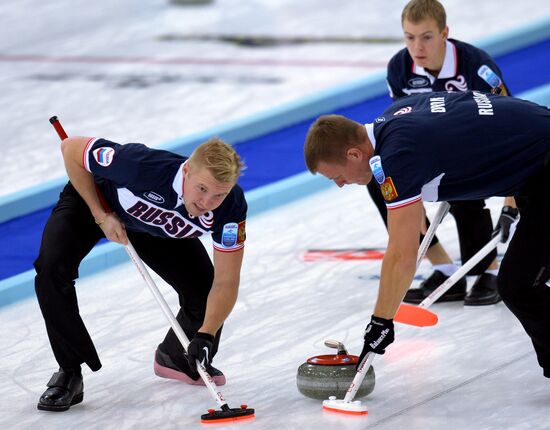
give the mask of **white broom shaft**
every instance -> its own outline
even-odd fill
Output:
[[[435,217],[429,227],[419,248],[417,260],[417,269],[420,264],[426,253],[435,235],[435,232],[441,222],[448,212],[450,208],[450,204],[447,202],[441,202],[439,206]]]
[[[159,290],[132,244],[128,240],[128,245],[125,247],[127,252],[136,266],[156,300],[184,348],[187,351],[189,343],[188,339]],[[227,404],[222,394],[215,389],[215,384],[210,376],[197,359],[197,370],[204,381],[209,391],[220,407],[221,407]]]
[[[362,366],[358,370],[344,398],[344,403],[351,403],[353,400],[365,377],[375,357],[375,353],[369,352],[363,362]]]
[[[501,236],[499,233],[473,256],[459,269],[450,277],[437,288],[419,304],[419,307],[426,308],[430,306],[456,283],[460,279],[464,276],[477,264],[491,252],[498,244],[501,240]]]
[[[428,230],[419,248],[417,260],[417,268],[424,257],[435,234],[435,232],[442,220],[448,212],[450,207],[449,203],[445,202],[441,202],[435,217]],[[363,364],[358,370],[348,390],[344,399],[344,403],[351,403],[353,400],[366,375],[366,374],[374,359],[376,353],[369,352],[363,362]]]

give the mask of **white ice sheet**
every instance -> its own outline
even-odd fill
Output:
[[[214,363],[227,374],[228,384],[221,389],[231,405],[246,403],[257,410],[255,421],[215,428],[272,429],[450,429],[545,429],[550,419],[548,384],[536,362],[531,344],[517,321],[502,303],[491,306],[468,308],[459,303],[437,304],[433,307],[441,319],[437,327],[422,329],[398,325],[396,341],[383,357],[375,359],[376,388],[367,401],[369,416],[358,418],[323,413],[320,401],[310,400],[297,392],[295,378],[298,366],[310,356],[331,352],[322,344],[327,337],[342,340],[351,351],[357,354],[362,344],[362,332],[370,316],[376,295],[380,261],[303,263],[299,258],[302,251],[311,248],[384,247],[386,239],[380,219],[364,188],[348,186],[342,190],[332,189],[249,220],[241,292],[235,309],[225,325],[221,348]],[[0,427],[20,429],[53,428],[103,429],[198,428],[200,415],[216,405],[205,389],[155,377],[152,368],[153,354],[168,325],[133,265],[129,264],[80,281],[77,285],[81,312],[96,343],[104,367],[95,374],[84,368],[85,401],[63,414],[36,411],[36,403],[56,365],[49,348],[40,312],[33,298],[1,310],[0,367]],[[454,223],[451,216],[442,223],[438,235],[453,256],[458,257]],[[176,294],[155,277],[174,311],[177,305]],[[496,217],[500,200],[490,202]],[[419,274],[429,274],[429,267],[423,262]]]

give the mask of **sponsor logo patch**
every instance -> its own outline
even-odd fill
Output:
[[[478,69],[477,74],[492,88],[497,88],[502,85],[502,81],[498,75],[489,67],[487,65],[483,65]]]
[[[112,162],[114,157],[115,151],[113,148],[107,147],[101,147],[93,150],[93,157],[99,165],[105,167],[109,166]]]
[[[385,181],[380,185],[380,187],[383,197],[386,201],[391,201],[395,199],[398,195],[391,177],[386,177]]]
[[[225,224],[223,228],[221,242],[224,247],[232,247],[237,244],[238,232],[238,223],[229,223]]]
[[[376,157],[372,157],[369,161],[369,164],[375,178],[378,184],[382,184],[385,180],[385,175],[382,167],[381,160],[380,156],[374,156]]]
[[[397,111],[393,114],[394,116],[397,115],[401,115],[410,113],[412,111],[412,107],[411,106],[407,106],[407,107],[402,108]]]
[[[380,123],[385,122],[386,118],[385,120],[385,117],[377,117],[375,120],[376,123]]]
[[[152,191],[147,192],[143,193],[143,196],[149,200],[154,202],[157,203],[164,203],[165,201],[165,199],[163,197],[156,193]]]
[[[410,79],[408,82],[408,86],[412,88],[419,88],[429,86],[429,80],[425,78],[421,77],[417,77]]]

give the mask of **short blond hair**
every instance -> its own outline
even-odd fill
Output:
[[[351,147],[362,144],[360,131],[363,125],[340,115],[325,115],[320,117],[313,123],[309,129],[304,146],[304,158],[308,169],[312,174],[317,172],[319,162],[345,164],[347,150]]]
[[[401,19],[402,25],[406,19],[411,23],[416,24],[428,18],[434,19],[440,31],[442,31],[447,26],[446,21],[446,13],[442,4],[437,0],[411,0],[404,8],[402,12]]]
[[[206,142],[198,146],[193,152],[189,158],[189,164],[190,168],[206,168],[212,175],[215,180],[222,183],[236,183],[238,178],[241,174],[245,166],[240,157],[232,146],[215,137],[210,139]]]

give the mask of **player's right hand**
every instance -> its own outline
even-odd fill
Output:
[[[196,362],[197,360],[204,366],[209,365],[212,359],[212,351],[214,339],[214,336],[208,333],[197,332],[188,346],[187,355],[189,366],[195,372],[197,372],[197,366]]]
[[[125,227],[123,223],[119,219],[115,213],[111,212],[106,215],[105,219],[99,226],[108,240],[118,243],[125,246],[128,245],[128,239]]]
[[[364,359],[369,352],[373,352],[377,354],[385,354],[385,348],[393,342],[395,337],[393,319],[386,319],[377,317],[372,315],[370,323],[366,327],[364,335],[364,345],[361,353],[357,367],[358,369]]]

